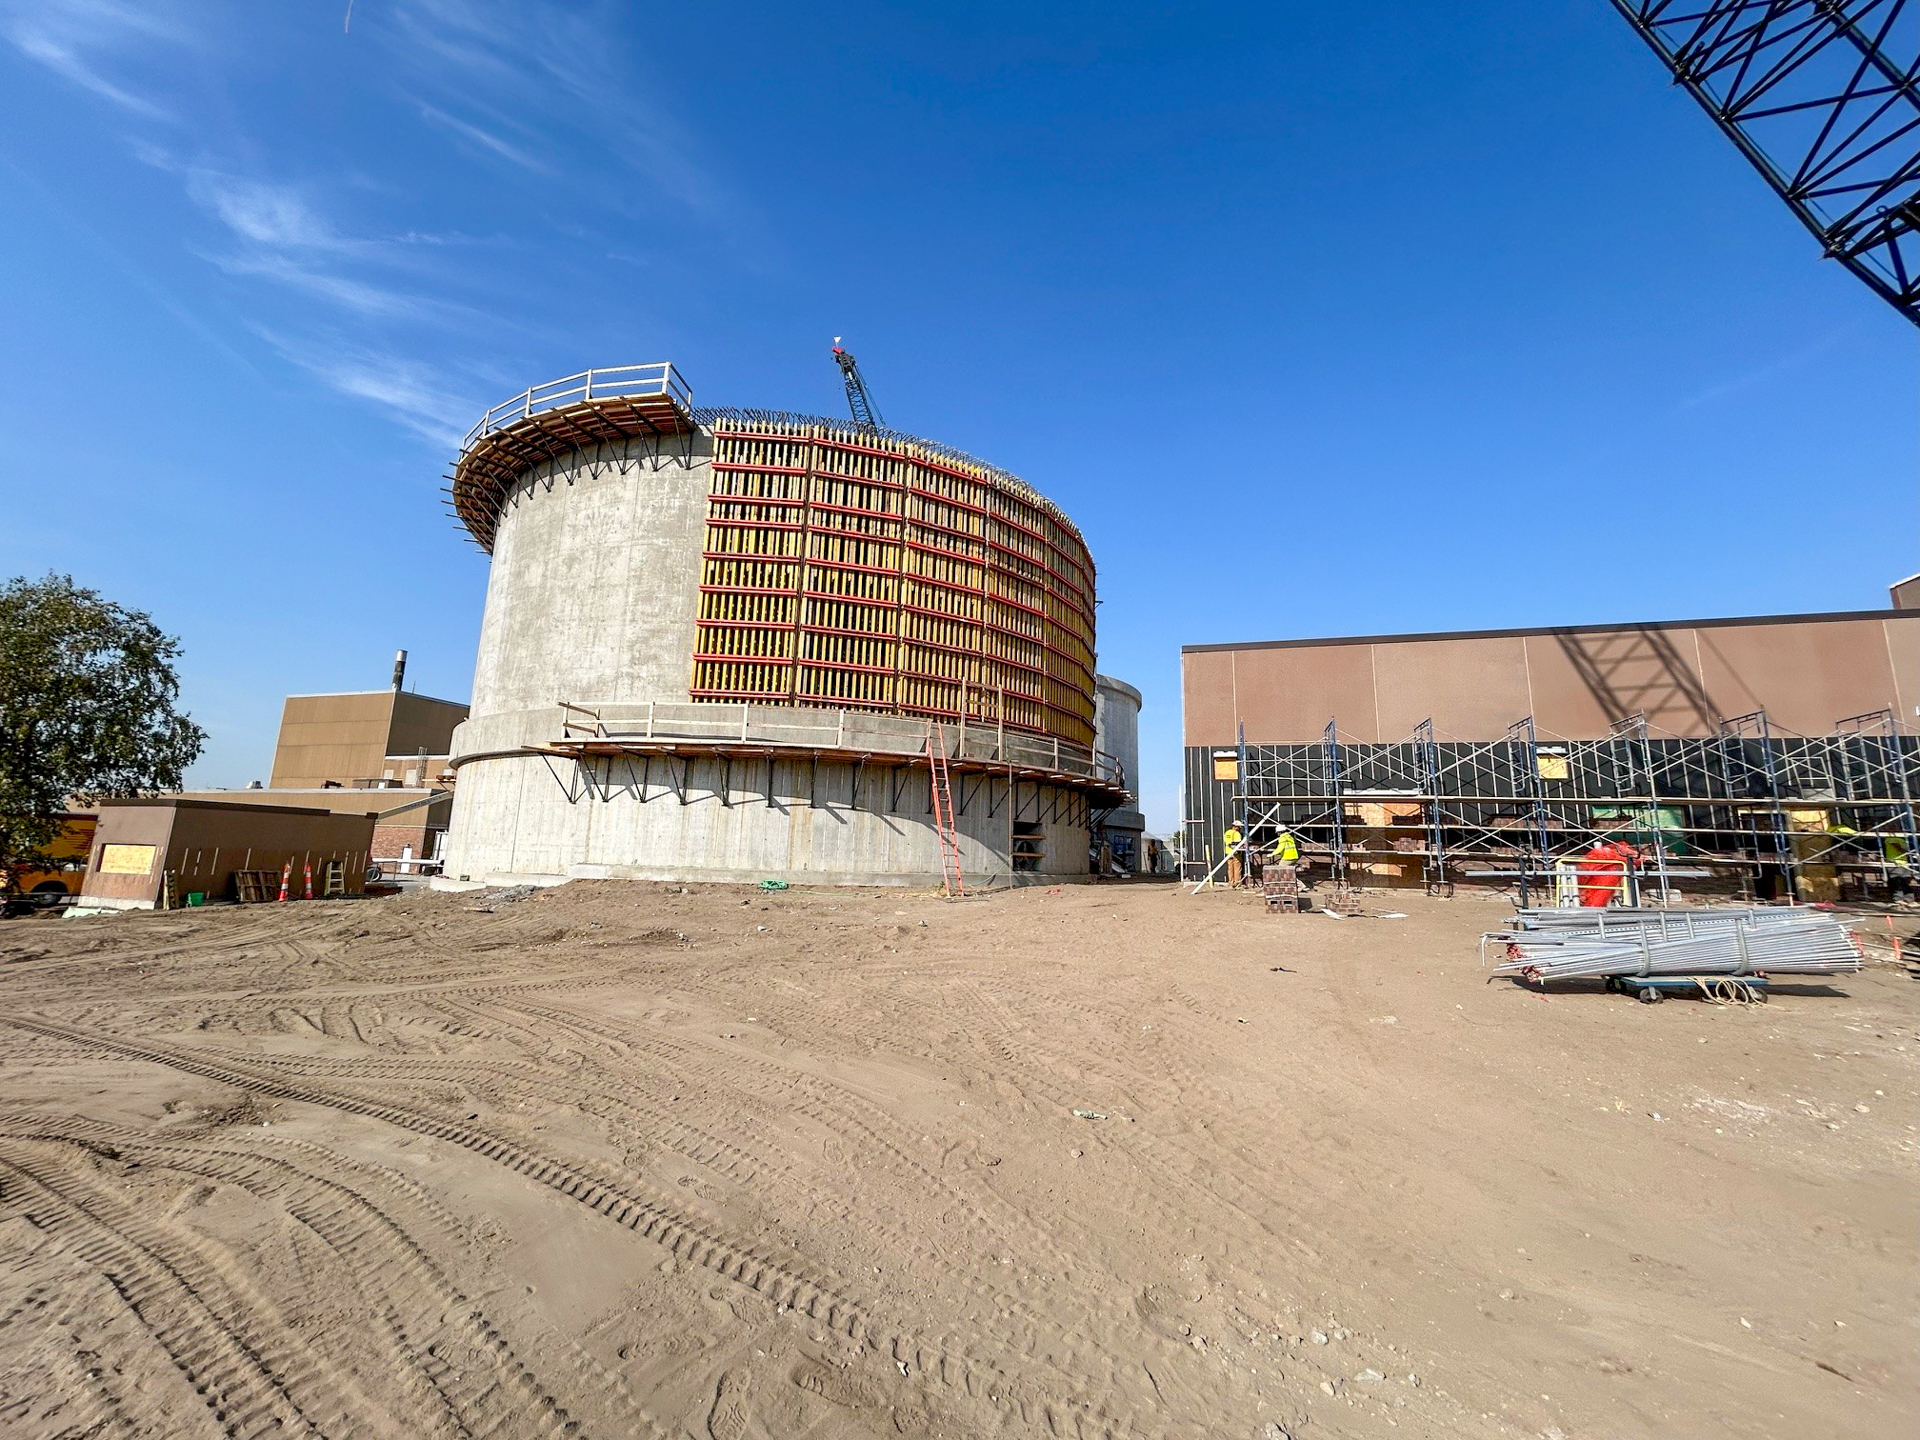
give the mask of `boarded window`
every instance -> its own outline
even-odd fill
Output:
[[[107,844],[102,846],[99,867],[100,873],[145,876],[151,873],[156,846],[148,845],[118,844]]]
[[[1240,777],[1238,757],[1236,753],[1215,753],[1212,758],[1213,779],[1217,781],[1237,781]]]

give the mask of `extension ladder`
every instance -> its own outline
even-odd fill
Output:
[[[963,897],[965,893],[959,842],[956,827],[948,759],[945,749],[943,727],[936,721],[930,722],[927,745],[933,814],[940,849],[945,893],[950,897]]]

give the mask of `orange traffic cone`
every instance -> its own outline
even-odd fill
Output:
[[[303,884],[303,899],[310,901],[314,898],[313,893],[313,879],[310,858],[303,862],[304,879]]]
[[[284,864],[278,896],[278,902],[288,902],[292,867],[290,859]]]

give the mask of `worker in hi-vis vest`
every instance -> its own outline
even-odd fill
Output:
[[[1230,887],[1240,887],[1244,872],[1243,848],[1245,837],[1237,823],[1230,821],[1223,834],[1223,844],[1226,856],[1227,870],[1227,882]]]
[[[1278,828],[1276,840],[1272,848],[1272,856],[1275,862],[1290,865],[1298,864],[1299,858],[1299,848],[1295,837],[1287,826],[1281,824]]]

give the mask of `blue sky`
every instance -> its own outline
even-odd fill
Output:
[[[1477,6],[657,6],[401,0],[307,2],[0,0],[0,413],[10,444],[0,574],[70,571],[182,636],[186,704],[213,733],[195,780],[235,786],[265,776],[283,694],[381,686],[394,648],[410,648],[418,689],[464,699],[470,683],[486,564],[442,514],[438,490],[458,436],[486,404],[584,367],[673,359],[703,402],[840,412],[830,337],[847,335],[891,424],[965,448],[1030,479],[1083,524],[1100,570],[1101,666],[1143,689],[1143,787],[1155,830],[1178,818],[1178,646],[1225,640],[1884,606],[1887,581],[1920,568],[1914,331],[1817,248],[1602,0],[1514,0]]]

